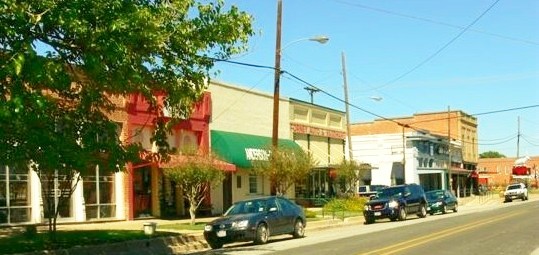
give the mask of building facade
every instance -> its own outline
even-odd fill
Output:
[[[345,157],[346,123],[345,113],[343,112],[306,102],[294,99],[290,99],[290,129],[294,141],[301,146],[304,151],[310,152],[316,163],[316,166],[309,177],[305,182],[295,187],[295,196],[297,200],[304,199],[310,201],[320,198],[327,198],[334,197],[338,191],[337,183],[335,183],[335,167],[341,163]]]
[[[504,187],[509,184],[515,182],[522,182],[534,187],[538,188],[539,170],[539,156],[533,156],[527,157],[518,158],[514,157],[508,158],[483,158],[479,159],[477,171],[480,184],[489,187]],[[522,169],[525,171],[520,171]]]
[[[459,196],[465,196],[477,191],[478,181],[474,174],[477,164],[477,123],[476,119],[460,111],[416,114],[410,117],[406,117],[387,119],[379,119],[372,122],[351,124],[352,147],[354,158],[361,163],[369,163],[373,167],[371,179],[366,179],[364,183],[391,185],[410,182],[422,184],[425,189],[443,188],[450,189]],[[376,171],[383,173],[380,167],[387,170],[385,174],[377,175]],[[375,175],[382,179],[377,181]],[[386,169],[391,169],[391,173]]]

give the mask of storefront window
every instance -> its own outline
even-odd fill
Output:
[[[85,204],[86,214],[86,220],[115,217],[116,214],[115,209],[116,209],[114,187],[114,173],[101,173],[97,167],[94,175],[84,177],[83,184]]]
[[[0,224],[18,223],[27,222],[30,220],[31,211],[30,200],[30,192],[29,185],[28,170],[15,168],[14,167],[0,166]]]
[[[254,194],[258,193],[258,188],[257,190],[258,184],[258,179],[257,175],[251,174],[249,176],[249,192],[250,194]]]

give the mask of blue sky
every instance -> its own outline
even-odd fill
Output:
[[[365,110],[387,118],[409,116],[415,113],[460,110],[473,115],[478,113],[479,152],[494,150],[513,158],[517,153],[518,120],[520,117],[520,155],[539,156],[539,0],[450,0],[406,0],[283,0],[281,68],[337,98],[344,99],[341,56],[344,51],[346,66],[352,123],[370,121],[379,118],[361,110]],[[277,0],[224,0],[228,4],[233,4],[252,15],[257,34],[250,39],[248,51],[230,59],[240,62],[268,66],[274,66],[275,50]],[[273,94],[273,70],[219,62],[214,69],[220,71],[213,79]],[[306,85],[284,73],[281,79],[281,96],[310,101],[310,96],[304,88]],[[344,111],[344,103],[320,92],[314,94],[314,103]],[[317,35],[329,36],[330,40],[325,44],[302,40]],[[380,101],[372,100],[372,96],[384,98]]]

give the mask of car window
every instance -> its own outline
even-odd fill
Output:
[[[517,189],[521,188],[520,187],[520,185],[511,185],[507,187],[508,190]]]
[[[247,201],[239,202],[230,207],[225,214],[226,215],[235,215],[240,214],[255,213],[264,211],[266,207],[266,204],[264,200],[250,200],[252,201]]]
[[[399,197],[403,195],[404,191],[404,187],[391,187],[393,188],[388,188],[380,190],[377,194],[376,196],[379,198],[384,198]]]

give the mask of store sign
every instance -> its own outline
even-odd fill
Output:
[[[268,161],[271,153],[271,151],[263,149],[255,148],[245,148],[246,159],[252,161]]]
[[[515,175],[529,175],[530,173],[530,168],[529,168],[525,166],[514,166],[512,170],[512,174]]]

